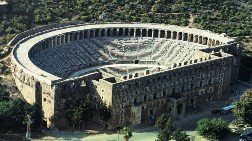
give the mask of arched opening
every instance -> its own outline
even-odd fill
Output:
[[[137,105],[137,98],[134,98],[134,104]]]
[[[147,101],[147,95],[144,95],[144,101]]]
[[[194,42],[193,40],[194,43],[198,43],[198,36],[196,34],[194,37]]]
[[[140,29],[136,29],[136,37],[140,37],[141,36],[141,32]]]
[[[157,94],[155,92],[153,95],[153,99],[157,99]]]
[[[212,46],[215,46],[215,40],[213,38],[212,42]]]
[[[133,77],[132,74],[129,74],[129,77],[127,78],[131,79]]]
[[[152,37],[152,29],[149,29],[148,32],[148,37]]]
[[[136,72],[134,77],[138,77],[138,72],[137,74]]]
[[[177,115],[181,115],[183,110],[183,104],[181,103],[177,105]]]
[[[115,27],[113,30],[113,36],[117,36],[117,29]]]
[[[61,44],[64,44],[65,42],[65,35],[63,35],[59,38],[61,38]]]
[[[123,79],[126,80],[127,80],[127,76],[124,76]]]
[[[95,30],[90,30],[90,38],[93,38],[95,34],[94,31]]]
[[[208,46],[212,46],[212,39],[208,39],[208,43],[207,44]]]
[[[130,36],[134,36],[134,29],[130,29]]]
[[[42,49],[46,49],[46,43],[47,45],[46,41],[43,41],[42,44]]]
[[[123,28],[119,28],[119,36],[123,36]]]
[[[206,37],[203,38],[203,43],[201,44],[206,45],[207,45],[208,38]]]
[[[84,38],[84,34],[83,31],[80,31],[80,39],[83,39]]]
[[[183,41],[187,41],[188,39],[188,35],[189,34],[185,33],[183,35]]]
[[[66,40],[63,42],[67,43],[68,41],[68,34],[65,34],[65,36],[64,40]]]
[[[125,36],[129,36],[129,29],[127,27],[125,30]]]
[[[105,29],[101,29],[101,37],[105,37]]]
[[[155,29],[154,32],[153,38],[154,36],[154,38],[158,38],[159,30]]]
[[[76,31],[73,35],[73,40],[77,40],[77,33]]]
[[[172,32],[172,36],[173,34],[172,39],[177,39],[177,32],[173,31],[175,32]]]
[[[88,38],[88,33],[86,29],[84,32],[84,37],[85,39]]]
[[[75,40],[74,39],[74,34],[73,33],[69,33],[70,42],[71,41]]]
[[[95,29],[95,37],[94,35],[95,38],[99,37],[99,29]]]
[[[162,30],[160,32],[160,38],[165,38],[165,32],[166,31]]]
[[[111,31],[113,31],[109,28],[108,30],[107,28],[107,37],[110,37],[111,35]]]
[[[193,39],[194,35],[193,34],[189,34],[189,42],[193,42]]]
[[[150,71],[148,70],[146,70],[146,75],[150,73]]]
[[[178,40],[182,40],[182,32],[179,32],[178,35]]]
[[[57,45],[60,45],[61,43],[61,36],[57,36],[56,38],[57,42]]]
[[[142,29],[142,37],[146,37],[147,36],[146,33],[147,33],[146,29]]]
[[[216,42],[216,45],[219,45],[220,43],[220,41],[218,39]]]
[[[171,31],[166,31],[167,33],[167,37],[165,38],[170,39],[171,39]]]
[[[200,36],[199,39],[198,43],[201,44],[202,44],[202,36]]]

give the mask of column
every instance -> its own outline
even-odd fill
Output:
[[[193,38],[193,43],[197,43],[198,41],[197,42],[198,38],[199,37],[195,36]]]
[[[59,45],[63,43],[61,42],[62,40],[61,41],[62,36],[59,36]]]
[[[154,36],[154,29],[152,29],[152,39]]]
[[[113,36],[113,29],[110,30],[110,35]]]
[[[119,28],[116,28],[116,36],[120,35],[119,34]]]
[[[165,38],[167,39],[168,38],[167,33],[167,31],[165,31]]]
[[[202,44],[202,38],[200,37],[198,37],[198,44]]]
[[[51,39],[51,47],[55,46],[54,45],[54,41],[52,37]]]
[[[104,34],[105,34],[104,37],[107,37],[107,29],[105,29]]]
[[[140,29],[140,37],[144,37],[142,35],[142,29]]]
[[[123,36],[125,36],[125,28],[123,28]]]
[[[80,34],[81,33],[77,32],[77,40],[81,39],[80,38]]]
[[[67,37],[67,43],[70,42],[70,34],[68,32]]]
[[[99,37],[101,37],[101,29],[99,29],[98,36]]]
[[[57,37],[54,37],[54,46],[57,46]]]
[[[84,38],[84,31],[79,32],[81,33],[81,40],[85,39]]]
[[[87,30],[87,38],[90,38],[90,30]]]
[[[65,35],[63,35],[63,44],[65,44]]]
[[[174,32],[175,31],[171,31],[171,38],[173,41]]]
[[[134,29],[134,37],[136,37],[136,29]]]
[[[178,31],[177,34],[176,39],[179,40],[179,35],[180,35]]]
[[[208,46],[212,46],[211,45],[212,40],[210,39],[208,39],[207,44]]]
[[[160,34],[161,34],[160,30],[158,30],[158,38],[160,38]]]

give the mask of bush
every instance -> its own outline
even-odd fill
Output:
[[[220,118],[209,119],[207,118],[203,118],[197,122],[198,126],[197,126],[196,130],[199,134],[208,139],[220,139],[224,137],[228,134],[230,133],[230,131],[228,127],[228,123],[224,120]]]

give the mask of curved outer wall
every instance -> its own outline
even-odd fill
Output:
[[[108,83],[107,80],[100,80],[98,84],[95,80],[99,80],[103,74],[99,73],[90,74],[85,76],[72,78],[58,77],[41,70],[32,63],[29,58],[35,53],[40,51],[40,50],[78,40],[89,38],[112,36],[142,37],[165,38],[185,41],[208,45],[210,48],[203,51],[211,53],[218,52],[221,50],[231,55],[224,55],[223,59],[226,64],[226,68],[224,72],[216,72],[216,79],[220,73],[221,73],[225,76],[221,83],[223,83],[221,92],[219,91],[220,83],[216,84],[213,88],[215,93],[222,93],[221,99],[222,98],[229,96],[230,82],[236,83],[238,75],[241,49],[236,47],[236,43],[231,39],[215,34],[201,30],[175,26],[154,24],[120,24],[116,23],[98,24],[70,23],[72,24],[53,25],[39,28],[28,31],[16,36],[9,44],[10,45],[15,46],[12,53],[12,73],[18,88],[24,97],[25,100],[30,103],[39,103],[42,107],[44,114],[44,119],[47,123],[48,128],[54,126],[53,124],[59,125],[65,122],[64,120],[60,121],[61,111],[64,106],[64,99],[69,96],[83,96],[83,93],[89,89],[101,99],[104,94],[100,91],[105,88],[109,88],[103,101],[113,106],[118,107],[115,101],[119,99],[115,93],[119,93],[122,92],[122,86],[143,81],[142,79],[146,79],[156,81],[155,77],[158,77],[160,74],[149,75],[140,79],[134,79],[120,83],[114,84]],[[210,63],[207,61],[199,61],[190,65],[183,65],[179,67],[174,67],[172,75],[180,74],[181,70],[191,68],[196,69],[204,64],[216,64],[223,65],[221,59],[210,61]],[[110,122],[110,127],[112,128],[126,124],[135,120],[130,117],[125,116],[122,123],[121,118],[116,116],[117,112],[122,112],[114,107],[113,112],[112,120],[117,122]],[[190,95],[200,92],[202,88],[196,88],[183,93],[186,95]],[[126,102],[129,106],[131,102],[127,100],[134,98],[128,94]],[[145,103],[147,107],[153,107],[153,100],[149,103]],[[167,71],[162,75],[169,76],[172,71]],[[175,87],[175,92],[181,92],[181,88]],[[130,107],[125,106],[125,111],[130,111]],[[167,99],[160,96],[159,100],[164,101]],[[188,97],[181,101],[191,101]],[[86,86],[83,87],[82,82],[85,80]],[[202,101],[198,100],[198,103],[204,103],[205,100]],[[211,68],[212,72],[219,69]],[[144,115],[148,116],[148,111],[146,111]],[[179,84],[184,85],[183,82],[177,82]],[[183,106],[191,104],[186,102]],[[134,110],[139,110],[136,105]],[[197,84],[200,80],[194,80]],[[98,85],[98,89],[96,89],[94,85]],[[220,99],[214,96],[212,99]],[[166,79],[161,82],[166,83]],[[138,93],[143,93],[140,89]],[[70,85],[75,84],[74,88]],[[164,89],[162,86],[158,89]],[[129,94],[134,93],[132,90]],[[162,84],[155,83],[161,86]],[[211,87],[207,85],[208,89]],[[167,93],[172,93],[167,91]]]

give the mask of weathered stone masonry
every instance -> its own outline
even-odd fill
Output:
[[[17,86],[27,102],[32,103],[36,102],[40,104],[44,113],[44,119],[48,127],[55,125],[59,127],[64,124],[63,113],[64,103],[68,97],[84,97],[90,93],[94,102],[94,107],[97,108],[102,101],[111,106],[113,115],[109,123],[109,128],[113,128],[124,125],[128,123],[137,124],[148,121],[151,118],[166,113],[174,117],[184,116],[188,108],[208,101],[226,98],[229,94],[230,86],[236,82],[239,70],[241,48],[231,39],[213,33],[190,28],[166,25],[152,24],[121,24],[117,23],[99,24],[95,24],[71,23],[70,25],[66,24],[48,26],[34,29],[17,35],[8,45],[15,46],[12,55],[12,72]],[[150,57],[145,57],[146,52],[138,56],[138,60],[131,60],[130,55],[132,51],[124,52],[124,56],[120,57],[120,53],[110,49],[110,44],[115,46],[113,39],[121,38],[125,40],[126,44],[122,44],[124,48],[133,43],[131,40],[133,38],[145,46],[150,39],[150,47],[145,50],[151,49]],[[165,58],[155,60],[155,58],[166,56],[166,53],[159,55],[159,49],[155,51],[157,45],[163,48],[167,48],[168,57],[176,57],[180,59],[178,55],[182,54],[183,50],[177,53],[175,51],[182,47],[190,49],[197,45],[203,48],[189,50],[192,56],[186,56],[184,61],[166,65]],[[122,77],[113,74],[113,70],[105,66],[108,65],[120,68],[117,64],[131,64],[137,68],[132,71],[122,72]],[[92,115],[93,120],[101,123],[98,111],[94,111]],[[61,47],[65,54],[60,54],[54,58],[50,57],[51,53],[57,52]],[[74,52],[75,56],[68,56],[71,50],[63,48],[69,47],[78,46]],[[79,44],[75,44],[79,41],[87,42],[89,38],[90,40],[84,48]],[[141,69],[141,65],[153,65],[148,69]],[[48,56],[48,58],[37,59],[40,55]],[[144,52],[144,50],[138,45],[138,52]],[[80,71],[79,75],[75,77],[69,77]],[[97,68],[97,66],[103,66],[108,69]],[[101,59],[96,60],[95,58],[98,54]],[[87,55],[86,59],[79,56]],[[46,61],[51,58],[54,62]],[[172,48],[166,45],[172,45],[175,47]],[[38,60],[40,65],[35,65]],[[52,52],[46,52],[46,50],[52,50]],[[152,41],[151,38],[158,39]],[[103,52],[98,50],[103,48]],[[105,41],[103,45],[101,41]]]

